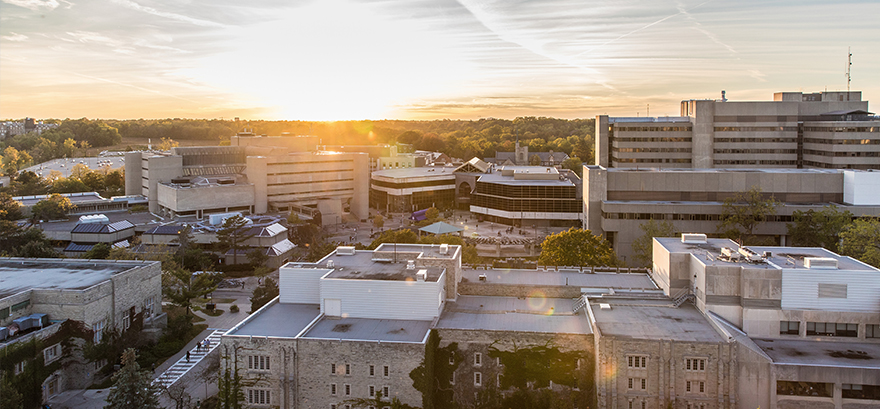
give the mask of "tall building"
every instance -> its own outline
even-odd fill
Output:
[[[868,111],[868,101],[861,101],[861,91],[816,93],[786,92],[775,93],[773,101],[728,101],[724,96],[719,100],[693,100],[681,101],[681,117],[616,117],[600,116],[596,117],[595,164],[605,167],[624,168],[799,168],[880,169],[880,119]]]
[[[821,210],[824,206],[835,205],[841,210],[848,210],[856,216],[880,216],[880,171],[813,169],[684,169],[666,168],[660,169],[606,168],[599,166],[584,166],[582,226],[596,234],[604,236],[624,262],[633,264],[632,242],[644,233],[639,227],[650,220],[670,221],[676,232],[715,234],[723,212],[724,200],[753,187],[760,188],[765,197],[773,197],[780,202],[775,215],[756,227],[755,234],[769,238],[782,245],[787,244],[787,223],[792,223],[792,214],[796,211]]]

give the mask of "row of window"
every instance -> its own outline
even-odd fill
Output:
[[[551,186],[529,185],[510,185],[481,182],[477,181],[475,193],[510,198],[536,199],[557,198],[576,198],[576,188],[574,185],[566,186]]]
[[[776,137],[778,138],[714,138],[714,143],[792,143],[792,144],[797,142],[797,138],[782,138]]]
[[[44,364],[47,365],[55,361],[61,357],[62,351],[62,347],[60,343],[58,343],[43,349],[42,354],[43,352]],[[13,365],[13,371],[14,375],[18,375],[24,371],[27,365],[27,360],[23,360]]]
[[[611,159],[612,162],[625,163],[691,163],[691,158],[671,159],[649,158],[619,158],[612,156]]]
[[[352,396],[352,388],[351,384],[343,384],[341,391],[336,383],[330,383],[330,396],[336,396],[340,393],[345,396]],[[372,385],[369,385],[367,391],[368,397],[375,397],[377,390],[376,386]],[[382,386],[382,396],[385,398],[389,397],[390,393],[390,386]]]
[[[334,376],[339,375],[343,375],[348,376],[352,375],[352,365],[348,363],[343,365],[339,365],[335,363],[330,363],[330,375]],[[372,364],[368,366],[368,376],[372,377],[376,376],[376,372],[377,366]],[[390,377],[390,366],[385,364],[382,368],[382,377]]]
[[[685,370],[688,371],[704,372],[706,369],[707,358],[685,358]],[[631,369],[642,369],[647,368],[647,356],[635,355],[629,355],[627,358],[627,367]]]
[[[806,335],[822,336],[858,337],[858,324],[850,323],[807,322],[806,323]],[[800,331],[800,322],[796,321],[780,321],[780,335],[799,335]],[[880,338],[880,325],[876,324],[866,324],[865,338]]]
[[[748,115],[724,116],[718,115],[714,117],[714,122],[795,122],[799,121],[799,117],[796,115]]]
[[[836,152],[828,151],[808,150],[804,150],[803,153],[809,155],[825,156],[834,157],[880,157],[880,152]]]
[[[836,126],[834,127],[804,127],[804,131],[809,132],[880,132],[880,127],[874,126]]]
[[[631,153],[648,153],[652,152],[675,153],[691,153],[693,149],[689,148],[614,148],[611,150],[616,152]]]
[[[804,137],[804,143],[828,144],[837,145],[880,145],[880,139],[834,139],[812,138],[808,138]]]
[[[795,132],[798,130],[796,126],[776,126],[754,127],[749,127],[741,126],[739,127],[714,127],[714,132]]]
[[[347,188],[334,189],[316,190],[312,190],[301,192],[291,192],[281,193],[267,194],[268,197],[287,196],[301,194],[310,194],[332,192],[352,192],[353,190],[352,186]],[[305,200],[309,198],[299,197],[298,196],[297,200]],[[322,196],[315,196],[314,199],[322,198]]]
[[[301,185],[305,185],[303,184],[309,185],[321,183],[347,182],[355,180],[352,178],[343,178],[341,179],[314,180],[302,181],[288,182],[268,183],[267,186],[278,186]]]
[[[688,142],[688,143],[692,142],[692,137],[614,137],[612,140],[622,142]]]
[[[583,206],[583,202],[575,198],[558,200],[540,199],[520,199],[502,198],[477,194],[473,198],[471,205],[504,211],[515,212],[536,212],[559,213],[578,213],[582,212]]]
[[[692,129],[690,125],[686,126],[664,126],[660,127],[654,126],[647,127],[643,126],[639,127],[616,127],[616,132],[690,132]]]
[[[399,189],[413,188],[437,186],[447,186],[451,189],[455,189],[455,180],[453,179],[432,180],[413,182],[391,182],[383,180],[373,179],[371,180],[371,184],[375,186]]]
[[[798,150],[794,149],[714,149],[714,154],[796,154]]]
[[[712,162],[716,165],[762,165],[785,166],[793,166],[797,164],[797,160],[715,160]]]

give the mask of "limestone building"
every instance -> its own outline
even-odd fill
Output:
[[[160,263],[156,261],[122,261],[0,258],[0,347],[0,351],[36,339],[41,347],[44,365],[60,360],[64,363],[46,378],[38,381],[42,383],[43,400],[69,389],[85,388],[95,381],[98,367],[83,360],[77,351],[83,342],[71,342],[70,335],[58,335],[64,325],[75,323],[91,333],[91,341],[100,342],[105,330],[127,330],[138,322],[146,326],[155,326],[164,316],[161,312],[162,289]],[[37,364],[31,357],[13,363],[15,369],[8,375],[17,376],[35,376],[30,372],[24,370],[27,366]],[[44,317],[35,323],[27,323],[28,317]]]
[[[247,146],[211,147],[177,147],[166,153],[152,153],[132,152],[126,154],[126,194],[147,196],[151,212],[170,216],[181,215],[194,215],[200,218],[207,214],[240,211],[248,213],[265,213],[271,211],[286,211],[299,207],[317,209],[322,213],[324,223],[336,223],[344,213],[351,213],[362,219],[368,217],[369,183],[369,160],[365,153],[309,152],[289,152],[283,147]]]
[[[652,219],[671,222],[677,232],[715,234],[725,199],[755,187],[760,188],[766,197],[773,197],[781,203],[773,217],[758,226],[755,233],[772,239],[783,246],[787,243],[787,223],[791,222],[794,211],[820,210],[825,206],[833,204],[841,210],[848,210],[856,216],[880,216],[880,171],[816,169],[678,169],[672,168],[654,169],[606,168],[598,166],[584,166],[582,226],[596,234],[604,236],[624,262],[634,264],[631,243],[645,232],[638,227]]]
[[[596,121],[595,154],[597,166],[620,168],[815,168],[850,169],[880,169],[880,120],[868,111],[868,101],[861,101],[861,91],[812,93],[782,92],[774,94],[774,101],[728,101],[724,96],[719,100],[693,100],[681,101],[681,117],[646,117],[636,118],[597,116]]]

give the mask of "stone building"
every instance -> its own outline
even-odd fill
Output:
[[[0,258],[0,349],[11,348],[15,345],[33,339],[55,339],[54,335],[66,322],[76,322],[92,332],[93,342],[100,342],[105,331],[113,329],[124,331],[131,327],[136,319],[142,319],[145,327],[158,326],[165,316],[161,312],[161,263],[154,261],[122,261]],[[43,400],[69,389],[85,388],[95,380],[96,368],[83,360],[77,351],[77,344],[64,341],[44,347],[44,361],[65,360],[59,368],[43,381]],[[45,314],[45,322],[23,330],[21,318]],[[33,364],[28,358],[14,364],[18,368]]]
[[[861,101],[861,91],[812,93],[790,92],[775,93],[773,101],[728,101],[724,96],[719,100],[691,100],[681,101],[681,117],[660,117],[616,118],[603,115],[596,118],[595,165],[618,168],[797,168],[876,169],[880,166],[880,120],[868,111],[868,101]]]

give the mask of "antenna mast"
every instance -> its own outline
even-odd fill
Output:
[[[851,72],[852,60],[852,58],[851,47],[848,47],[848,60],[846,73],[847,83],[847,101],[849,101],[850,97]]]

